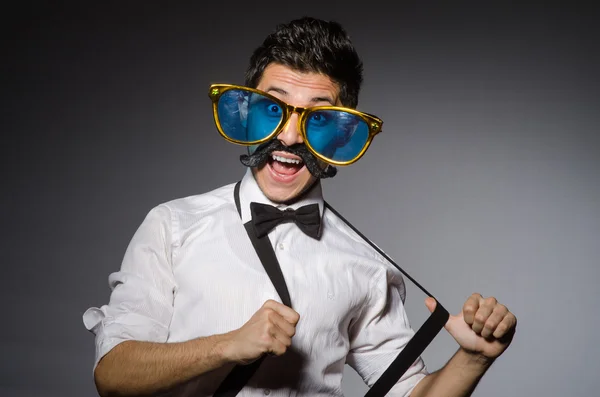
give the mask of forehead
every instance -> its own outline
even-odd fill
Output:
[[[338,84],[329,77],[323,74],[311,72],[301,72],[290,67],[279,64],[270,64],[265,69],[257,88],[264,91],[275,90],[281,90],[286,92],[286,99],[303,102],[309,100],[309,98],[327,98],[334,103],[331,104],[339,103],[339,89]]]

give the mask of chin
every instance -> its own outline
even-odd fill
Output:
[[[308,184],[305,184],[301,186],[288,187],[276,186],[260,186],[263,192],[268,199],[276,203],[288,203],[293,201],[299,197],[307,188]]]
[[[287,203],[292,202],[301,196],[309,187],[313,185],[316,180],[308,171],[306,168],[300,172],[301,174],[297,176],[297,180],[290,185],[279,183],[269,176],[268,164],[253,170],[255,178],[259,187],[265,196],[270,200],[276,203]]]

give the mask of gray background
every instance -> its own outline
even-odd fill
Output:
[[[494,365],[475,392],[476,396],[598,396],[599,260],[600,256],[599,61],[595,9],[570,2],[531,6],[525,4],[432,2],[256,2],[222,1],[215,4],[126,1],[80,5],[61,2],[22,2],[20,9],[3,8],[2,115],[2,325],[0,329],[0,396],[93,396],[93,337],[83,327],[81,316],[86,308],[108,302],[107,274],[117,269],[129,239],[150,208],[169,199],[200,193],[240,179],[244,171],[237,159],[244,149],[221,140],[213,125],[206,89],[211,82],[241,83],[250,52],[276,24],[305,14],[339,20],[347,28],[364,60],[366,77],[359,108],[381,116],[385,127],[363,159],[323,184],[326,198],[436,296],[454,314],[472,291],[499,297],[519,318],[518,332],[512,346]],[[444,330],[424,354],[430,370],[442,366],[458,346]],[[420,295],[409,291],[407,307],[416,326],[428,315]],[[361,396],[365,388],[350,370],[344,384],[348,396]]]

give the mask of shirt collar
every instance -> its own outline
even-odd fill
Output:
[[[250,203],[255,202],[272,205],[281,210],[288,208],[297,209],[302,206],[317,203],[319,207],[320,216],[323,217],[324,202],[322,194],[322,189],[320,180],[315,182],[308,192],[303,195],[301,199],[289,204],[282,204],[273,202],[266,197],[258,185],[250,168],[248,168],[240,184],[240,203],[242,215],[242,222],[245,223],[251,220]]]

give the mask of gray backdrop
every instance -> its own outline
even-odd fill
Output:
[[[241,83],[250,52],[277,23],[307,14],[342,21],[364,59],[366,78],[359,108],[382,117],[385,128],[362,160],[323,184],[326,198],[436,296],[454,314],[472,291],[496,296],[519,316],[518,332],[510,349],[495,363],[476,391],[476,396],[598,396],[598,291],[600,251],[599,63],[595,9],[573,5],[460,4],[453,2],[369,2],[254,2],[224,1],[213,4],[133,1],[97,2],[86,6],[61,2],[21,2],[21,9],[3,8],[2,115],[2,303],[0,396],[93,396],[93,336],[83,328],[81,316],[86,308],[108,302],[107,274],[118,269],[128,241],[150,208],[169,199],[200,193],[240,179],[244,171],[237,158],[244,150],[221,139],[213,125],[206,87],[213,82]],[[444,330],[423,355],[432,371],[443,365],[458,346]],[[422,296],[409,290],[407,306],[416,325],[427,315]],[[365,388],[349,369],[344,384],[348,397],[363,395]]]

